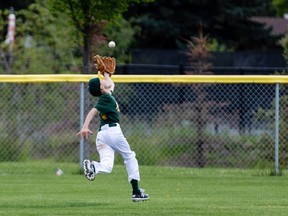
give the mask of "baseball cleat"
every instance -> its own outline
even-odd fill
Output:
[[[149,199],[149,195],[144,193],[144,190],[140,188],[140,193],[134,194],[132,194],[132,201],[134,202],[147,201]]]
[[[93,164],[92,165],[88,159],[85,159],[83,162],[84,174],[87,179],[91,181],[93,181],[95,178],[95,168]]]

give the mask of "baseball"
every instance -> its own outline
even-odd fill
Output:
[[[117,44],[113,41],[110,41],[108,44],[108,45],[110,48],[114,48],[116,45]]]
[[[64,172],[59,168],[57,168],[55,174],[58,176],[60,176],[64,174]]]

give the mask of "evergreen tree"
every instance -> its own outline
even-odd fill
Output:
[[[143,30],[137,35],[138,47],[147,48],[164,48],[168,49],[181,48],[185,48],[185,40],[197,34],[198,27],[201,22],[203,27],[203,31],[208,33],[210,38],[216,38],[220,43],[224,44],[229,48],[233,48],[236,50],[251,49],[262,49],[279,47],[276,41],[279,39],[270,35],[271,29],[265,28],[263,24],[253,22],[250,18],[254,16],[271,15],[272,11],[271,0],[251,0],[247,1],[239,0],[196,0],[192,1],[188,0],[158,0],[152,3],[148,3],[137,5],[132,5],[129,10],[125,15],[126,19],[134,18],[133,24],[139,26]]]

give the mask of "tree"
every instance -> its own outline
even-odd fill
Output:
[[[107,1],[101,0],[60,0],[62,1],[54,0],[47,0],[51,8],[57,11],[61,11],[69,16],[71,22],[77,30],[80,36],[78,41],[81,48],[82,54],[82,73],[86,74],[91,73],[92,68],[90,63],[92,59],[92,52],[96,52],[93,49],[92,42],[96,43],[97,47],[97,39],[103,35],[103,30],[107,25],[119,20],[122,14],[128,7],[130,3],[146,2],[152,0],[111,0]],[[89,146],[86,144],[86,150],[84,154],[87,154]],[[86,99],[86,104],[88,104],[89,97],[85,97]]]
[[[122,17],[116,21],[112,23],[108,23],[103,30],[103,31],[98,33],[97,36],[94,36],[95,44],[93,41],[92,53],[96,53],[102,55],[106,55],[113,56],[117,58],[117,63],[129,63],[130,61],[130,57],[128,48],[129,48],[131,44],[133,44],[135,35],[138,30],[139,29],[132,28],[131,24],[126,20]],[[116,47],[112,49],[108,47],[108,41],[109,41],[112,40],[116,42]]]
[[[50,7],[67,14],[70,18],[73,24],[76,28],[80,34],[81,39],[80,39],[79,43],[82,48],[82,52],[83,56],[82,62],[83,66],[82,73],[90,73],[91,69],[91,63],[90,65],[91,58],[92,44],[92,40],[96,30],[100,31],[100,35],[103,30],[103,28],[107,23],[112,22],[120,18],[122,13],[127,9],[130,3],[148,2],[152,0],[112,0],[108,1],[74,0],[63,0],[59,1],[55,0],[48,0]]]
[[[192,109],[196,111],[194,116],[196,120],[197,138],[197,163],[199,167],[204,167],[205,163],[204,154],[204,129],[206,122],[204,117],[207,112],[207,107],[208,109],[207,103],[205,100],[206,96],[205,89],[208,86],[205,84],[195,84],[191,86],[196,97],[195,102],[191,104]],[[204,36],[201,28],[198,37],[192,37],[190,41],[188,41],[188,50],[187,54],[191,63],[192,68],[193,66],[193,71],[185,72],[188,74],[192,74],[201,75],[210,74],[209,69],[211,65],[207,59],[211,56],[207,47],[208,40],[208,36]]]
[[[179,99],[168,101],[163,105],[164,117],[159,113],[162,124],[173,125],[173,128],[177,128],[177,122],[181,122],[188,127],[189,135],[191,135],[191,140],[189,137],[189,146],[185,151],[184,155],[191,154],[191,161],[194,161],[194,151],[190,153],[188,149],[196,149],[196,153],[195,164],[200,168],[204,167],[207,161],[205,157],[209,147],[214,148],[206,132],[208,122],[210,123],[214,123],[215,133],[216,135],[218,132],[218,127],[222,120],[220,116],[225,113],[225,109],[230,103],[208,92],[215,91],[215,84],[200,83],[186,84],[173,84],[177,89],[179,95],[172,95]],[[204,35],[202,28],[198,31],[198,35],[191,37],[191,40],[187,40],[186,43],[188,49],[185,53],[189,59],[190,68],[184,71],[185,74],[194,75],[208,75],[213,73],[210,70],[212,66],[209,60],[212,56],[209,47],[210,44],[208,35]],[[182,143],[182,136],[186,138],[186,136],[181,134],[180,138],[175,134],[171,136],[171,142],[178,146]]]
[[[286,0],[272,0],[272,4],[276,11],[278,16],[283,16],[286,12],[287,14],[288,8],[288,1]]]
[[[13,73],[23,74],[48,73],[59,73],[67,71],[67,65],[75,63],[78,64],[78,60],[75,54],[77,51],[72,41],[74,41],[73,36],[75,37],[75,29],[67,24],[67,19],[64,14],[57,13],[52,15],[46,7],[46,5],[41,3],[34,3],[36,4],[31,4],[25,9],[15,11],[16,19],[16,26],[15,39],[12,52],[9,55],[9,46],[4,43],[6,36],[9,10],[0,11],[1,18],[0,24],[2,23],[0,30],[1,34],[1,48],[0,52],[1,56],[0,67],[0,73],[7,73],[7,64],[5,64],[12,55],[14,60],[10,66]],[[65,31],[62,30],[63,26],[66,27]]]
[[[280,43],[283,49],[283,55],[286,61],[286,62],[288,66],[288,34],[285,34],[287,35],[283,37],[280,41]]]
[[[271,0],[253,0],[249,1],[233,0],[214,0],[200,1],[178,0],[159,0],[152,3],[148,3],[136,5],[132,5],[129,10],[125,15],[126,19],[135,18],[133,24],[139,26],[142,30],[137,36],[138,46],[144,48],[163,48],[168,49],[185,48],[185,39],[189,39],[191,35],[194,36],[198,33],[198,26],[201,21],[204,30],[211,38],[215,38],[222,44],[226,44],[228,48],[233,48],[236,50],[251,49],[258,49],[273,48],[277,47],[276,38],[270,34],[271,30],[265,28],[263,24],[258,23],[251,21],[251,17],[256,16],[271,15],[272,11]]]

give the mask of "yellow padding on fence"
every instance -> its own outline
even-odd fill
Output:
[[[288,76],[284,75],[114,75],[112,78],[114,82],[121,83],[288,83]],[[30,75],[0,75],[0,82],[5,83],[16,83],[55,82],[87,82],[91,79],[98,76],[94,74],[55,74],[32,74]]]

